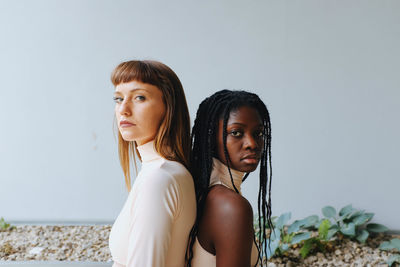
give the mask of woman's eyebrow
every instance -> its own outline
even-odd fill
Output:
[[[231,122],[233,123],[229,123],[228,126],[233,125],[247,126],[247,124],[246,123],[238,122]],[[261,123],[256,126],[257,127],[263,127],[263,124]]]
[[[145,92],[149,91],[144,88],[135,88],[128,91],[131,93],[132,93],[136,91],[142,90],[143,91],[147,91]],[[122,94],[122,92],[118,90],[115,90],[114,93],[118,93]]]
[[[146,89],[142,88],[133,88],[135,89],[131,89],[130,92],[132,92],[140,90],[147,91]]]
[[[233,125],[247,126],[246,125],[245,123],[237,122],[231,122],[233,123],[229,123],[228,126]]]

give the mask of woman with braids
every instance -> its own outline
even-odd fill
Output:
[[[113,226],[110,234],[109,245],[115,267],[184,267],[189,234],[196,218],[196,202],[193,178],[187,169],[189,164],[190,142],[190,124],[188,108],[182,86],[177,76],[168,66],[156,61],[129,61],[119,64],[113,71],[111,79],[115,87],[114,97],[115,105],[115,114],[119,131],[118,136],[119,156],[129,194],[124,206]],[[131,189],[130,164],[131,159],[135,162],[135,153],[141,161],[141,168]]]
[[[222,90],[205,99],[199,107],[192,132],[192,151],[191,160],[192,174],[195,180],[198,209],[196,222],[191,232],[188,266],[199,267],[245,267],[256,266],[266,253],[267,248],[266,239],[266,227],[271,225],[271,127],[269,113],[265,105],[256,94],[243,91]],[[253,212],[250,204],[241,194],[241,184],[257,167],[261,161],[259,179],[260,185],[258,197],[258,214],[267,219],[259,222],[263,242],[256,243],[254,236],[253,219]]]

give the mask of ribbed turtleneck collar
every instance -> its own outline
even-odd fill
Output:
[[[210,186],[217,184],[221,184],[233,190],[234,190],[229,172],[228,167],[225,165],[219,160],[215,158],[213,158],[213,167],[210,179]],[[230,168],[234,184],[237,189],[238,189],[239,193],[241,193],[241,186],[243,177],[245,173]]]
[[[149,142],[148,142],[140,146],[137,146],[142,162],[143,163],[151,161],[155,159],[163,158],[159,155],[154,146],[154,140]]]

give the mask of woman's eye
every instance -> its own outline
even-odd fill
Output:
[[[258,131],[260,132],[256,133],[256,136],[259,137],[263,137],[264,134],[263,131]]]
[[[114,102],[116,103],[120,103],[124,100],[120,97],[113,97]]]
[[[242,136],[242,133],[239,131],[231,131],[230,134],[234,137],[238,137]]]
[[[144,101],[145,99],[145,97],[140,95],[138,96],[137,97],[136,95],[135,100],[141,101]]]

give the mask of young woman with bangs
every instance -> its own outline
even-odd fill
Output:
[[[186,250],[190,230],[195,222],[196,212],[196,203],[193,178],[187,169],[189,165],[190,141],[190,122],[188,109],[182,85],[177,76],[168,66],[159,62],[134,60],[121,63],[112,72],[111,79],[115,89],[114,95],[116,120],[118,124],[118,138],[119,156],[129,194],[125,203],[111,230],[109,241],[109,245],[115,267],[183,267],[185,263]],[[135,154],[141,161],[141,168],[131,188],[130,169],[130,163],[132,159],[135,163]]]

